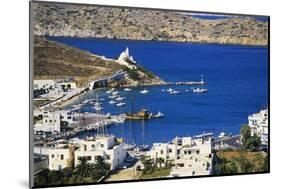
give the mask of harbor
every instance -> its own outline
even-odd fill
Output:
[[[111,181],[123,179],[138,179],[155,178],[145,171],[150,170],[159,178],[166,178],[188,176],[210,175],[219,172],[218,157],[225,155],[224,150],[238,151],[244,148],[240,134],[241,125],[248,123],[251,130],[251,137],[258,133],[261,138],[261,145],[257,150],[264,150],[258,154],[264,159],[263,151],[267,151],[267,110],[260,108],[261,103],[266,106],[264,99],[265,93],[256,93],[260,86],[255,83],[250,83],[254,90],[248,90],[249,84],[243,86],[244,82],[232,79],[238,77],[231,67],[218,81],[217,76],[222,73],[219,68],[217,72],[201,69],[187,76],[177,70],[178,74],[169,74],[165,77],[167,73],[159,71],[157,66],[149,68],[161,76],[164,80],[157,79],[143,84],[126,83],[131,70],[122,71],[118,70],[113,74],[91,80],[83,87],[78,87],[74,81],[64,79],[54,80],[36,80],[37,88],[35,100],[45,102],[34,108],[34,153],[41,161],[50,160],[46,165],[49,170],[61,171],[68,168],[73,170],[80,162],[80,157],[86,157],[90,163],[95,163],[94,159],[101,158],[109,164],[108,173],[99,176],[97,182]],[[124,65],[131,69],[136,69],[135,65],[127,64],[126,60],[135,61],[129,54],[129,48],[126,48],[115,62]],[[193,65],[188,65],[185,70],[193,69]],[[153,171],[148,167],[157,167],[157,171]],[[204,65],[210,70],[209,61]],[[255,97],[255,103],[248,100]],[[250,76],[243,74],[245,80]],[[36,173],[40,175],[40,167]],[[175,69],[171,65],[169,69]],[[259,112],[252,115],[253,112]]]

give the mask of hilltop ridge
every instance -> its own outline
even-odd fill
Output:
[[[204,19],[196,18],[183,12],[162,10],[152,10],[129,8],[98,7],[93,5],[88,5],[54,4],[39,2],[41,3],[34,3],[34,34],[40,36],[55,36],[78,37],[90,37],[116,39],[153,40],[168,41],[191,42],[230,44],[257,45],[268,45],[268,22],[263,22],[248,16],[238,17],[228,17],[220,19]]]

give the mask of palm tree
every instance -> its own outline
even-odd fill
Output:
[[[100,170],[105,174],[110,168],[110,165],[106,162],[104,158],[100,156],[97,156],[97,157],[94,163],[94,168]]]
[[[75,168],[74,173],[81,177],[89,177],[91,173],[91,172],[93,169],[93,164],[89,163],[87,157],[81,157],[80,156],[79,161],[78,165]]]

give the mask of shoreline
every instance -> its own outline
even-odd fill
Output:
[[[129,39],[121,38],[115,39],[117,38],[102,37],[84,36],[74,36],[68,35],[70,36],[61,35],[57,36],[43,35],[36,35],[35,33],[35,36],[42,37],[46,37],[48,40],[55,41],[50,38],[75,38],[86,39],[105,40],[120,40],[129,41],[148,42],[161,42],[166,43],[164,42],[177,43],[195,44],[212,45],[226,45],[233,46],[237,45],[247,47],[268,47],[269,43],[265,44],[252,44],[234,43],[213,42],[199,41],[185,41],[167,40],[162,40],[156,39],[158,40],[152,39]]]

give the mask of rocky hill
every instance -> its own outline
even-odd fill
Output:
[[[160,78],[156,76],[139,65],[136,65],[136,69],[130,69],[123,65],[118,64],[115,60],[107,60],[89,52],[85,51],[52,41],[49,40],[44,37],[40,37],[36,36],[34,40],[34,79],[50,79],[73,78],[77,82],[79,86],[86,86],[89,80],[109,76],[121,70],[126,70],[128,74],[125,79],[122,83],[111,83],[114,85],[120,84],[123,85],[139,85],[162,84],[163,82]]]
[[[225,43],[251,45],[267,45],[268,41],[268,22],[259,21],[251,17],[232,17],[212,20],[195,18],[182,12],[154,10],[119,8],[75,5],[52,3],[54,4],[38,3],[34,3],[34,31],[35,35],[43,36],[47,35],[54,36],[70,36],[85,37],[129,39],[144,40],[157,40],[170,41],[193,42],[220,43]]]

